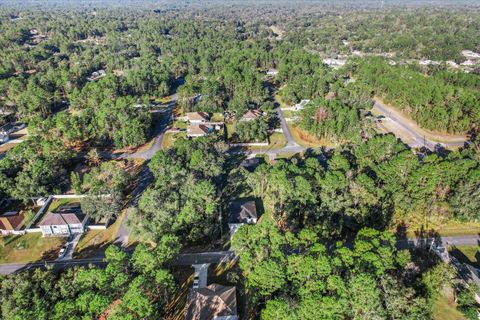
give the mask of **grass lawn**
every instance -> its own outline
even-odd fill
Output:
[[[47,212],[52,212],[59,208],[60,206],[69,204],[80,203],[80,198],[68,198],[66,199],[53,199],[48,208],[46,211]]]
[[[122,213],[113,224],[112,224],[105,230],[90,230],[82,235],[80,240],[75,249],[74,258],[84,258],[97,255],[103,252],[105,247],[113,242],[125,216],[125,213]]]
[[[299,117],[300,115],[301,114],[297,111],[286,110],[282,112],[284,113],[283,114],[285,118],[289,118],[292,119],[296,117]]]
[[[295,142],[304,147],[314,148],[323,147],[335,147],[335,144],[331,143],[330,143],[326,140],[317,138],[301,129],[290,124],[289,123],[289,127]]]
[[[183,129],[187,129],[188,125],[189,124],[185,121],[177,120],[173,123],[172,127],[175,128]]]
[[[0,263],[10,263],[31,262],[48,260],[52,260],[58,258],[58,253],[66,238],[50,237],[42,237],[41,233],[31,233],[20,236],[10,236],[0,237]]]
[[[269,148],[274,149],[281,148],[285,147],[286,143],[286,140],[284,134],[280,132],[275,132],[269,137],[270,141]]]
[[[461,312],[456,309],[455,301],[451,301],[446,297],[441,294],[435,302],[433,308],[433,320],[465,320],[465,318]]]
[[[225,130],[227,130],[227,138],[230,140],[232,137],[234,132],[234,128],[235,126],[233,122],[229,122],[225,124]]]
[[[426,226],[425,224],[425,220],[420,213],[412,212],[411,217],[407,219],[407,223],[409,227],[408,232],[408,237],[415,237],[415,230],[421,230],[423,225],[423,230],[432,230],[442,236],[454,236],[471,235],[475,235],[480,234],[480,223],[470,222],[462,222],[451,220],[450,221],[440,220],[436,221],[431,216]]]
[[[477,268],[480,268],[480,253],[479,248],[480,248],[477,244],[473,246],[454,246],[449,248],[449,253],[455,257],[462,262],[465,263],[469,264]]]
[[[186,133],[184,132],[180,132],[178,133],[165,133],[162,143],[162,149],[166,150],[167,149],[171,148],[174,144],[175,141],[180,138],[186,138]]]
[[[213,113],[213,115],[211,117],[210,121],[213,122],[223,122],[224,120],[224,118],[222,114],[220,113]]]

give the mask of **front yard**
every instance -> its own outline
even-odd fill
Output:
[[[477,244],[473,246],[454,246],[449,248],[449,254],[455,257],[461,262],[469,264],[477,268],[480,268],[480,253],[479,248],[480,248]]]
[[[31,262],[48,260],[52,260],[57,258],[59,250],[65,241],[65,238],[49,237],[42,237],[42,233],[31,233],[20,236],[10,236],[0,237],[0,263],[12,263]]]

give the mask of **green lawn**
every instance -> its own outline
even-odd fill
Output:
[[[223,122],[224,120],[224,118],[222,114],[220,113],[213,113],[213,114],[210,120],[212,122]]]
[[[186,129],[188,127],[188,123],[186,121],[176,120],[173,124],[172,126],[173,128]]]
[[[464,320],[465,318],[461,312],[457,310],[454,302],[450,302],[445,296],[441,295],[435,302],[433,308],[433,320]]]
[[[477,268],[480,268],[480,254],[479,247],[480,246],[477,245],[473,246],[458,246],[450,247],[448,252],[462,262],[465,263],[469,264]]]
[[[69,204],[80,203],[80,198],[69,198],[65,199],[53,199],[48,208],[46,212],[52,212],[59,208],[61,206]]]
[[[286,140],[284,134],[280,132],[275,132],[269,137],[270,141],[269,148],[273,149],[277,149],[285,147],[286,143]]]
[[[167,149],[171,148],[174,144],[175,141],[180,138],[186,138],[186,133],[184,132],[180,132],[178,133],[165,133],[162,143],[162,149],[166,150]]]
[[[58,258],[58,253],[66,238],[50,237],[42,237],[41,233],[31,233],[20,236],[10,236],[0,237],[0,263],[10,263],[31,262],[48,260],[52,260]]]

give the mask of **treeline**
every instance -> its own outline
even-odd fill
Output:
[[[353,66],[355,77],[369,86],[374,94],[384,98],[385,102],[390,103],[411,116],[421,126],[428,129],[456,133],[464,133],[480,125],[480,117],[479,108],[480,94],[474,80],[466,80],[468,77],[448,76],[444,74],[434,74],[428,77],[406,66],[390,66],[385,60],[377,58],[363,60]]]
[[[51,270],[43,271],[39,269],[0,277],[0,310],[2,319],[34,320],[93,319],[104,318],[121,320],[136,319],[151,319],[155,317],[160,317],[164,314],[166,305],[177,288],[173,275],[170,271],[171,261],[178,252],[178,239],[174,237],[163,237],[154,250],[139,244],[131,256],[114,246],[108,247],[105,253],[106,268],[86,267],[77,267],[58,272]]]
[[[374,137],[350,147],[339,147],[330,155],[312,155],[293,161],[280,161],[273,166],[261,165],[252,173],[245,173],[243,179],[255,197],[261,198],[271,211],[276,222],[290,230],[298,230],[305,227],[315,226],[323,231],[326,237],[335,237],[358,231],[365,226],[383,229],[402,223],[416,227],[427,221],[434,223],[443,223],[451,219],[466,221],[478,221],[480,217],[478,213],[480,199],[478,194],[480,171],[479,162],[473,158],[471,150],[450,153],[447,157],[441,157],[435,154],[427,155],[422,160],[392,135]]]
[[[162,235],[169,234],[177,235],[182,243],[190,243],[205,239],[215,239],[219,232],[218,215],[219,195],[223,176],[224,178],[227,146],[222,142],[213,143],[206,137],[193,140],[177,139],[173,148],[166,151],[162,150],[156,153],[149,163],[149,167],[155,178],[155,183],[143,193],[139,201],[139,208],[128,215],[128,225],[132,233],[143,240],[156,242]]]

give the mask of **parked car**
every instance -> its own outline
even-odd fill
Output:
[[[193,288],[199,288],[199,277],[197,275],[194,277],[193,284]]]
[[[67,245],[66,245],[62,246],[62,247],[59,252],[58,258],[63,258],[65,255],[67,251]]]

